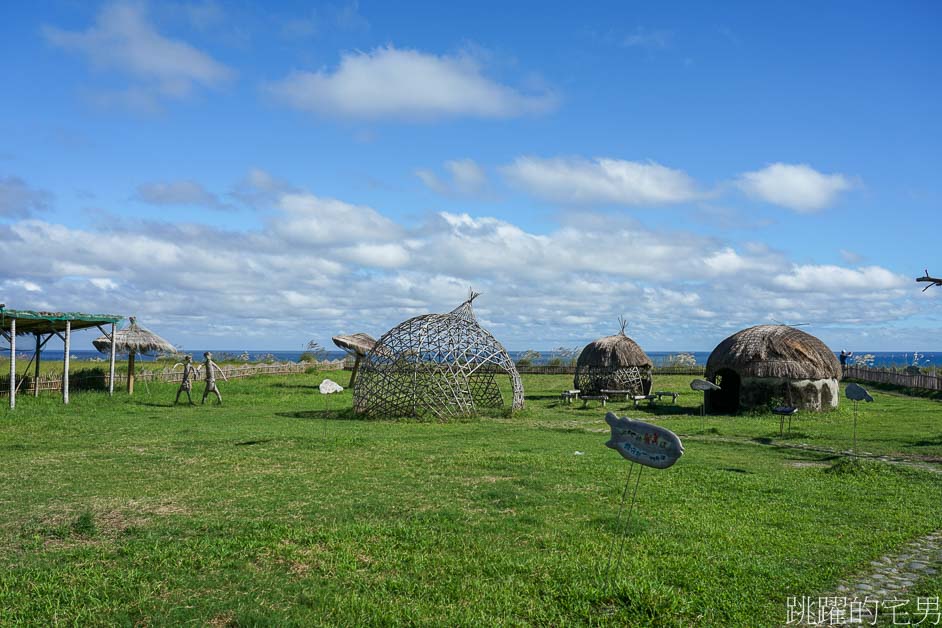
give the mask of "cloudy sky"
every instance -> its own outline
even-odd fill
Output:
[[[300,349],[311,338],[327,346],[333,334],[364,331],[377,336],[408,316],[454,308],[474,286],[478,316],[509,349],[571,347],[616,330],[619,314],[629,319],[628,333],[649,350],[707,350],[741,327],[776,321],[802,323],[837,350],[942,350],[942,289],[922,293],[913,278],[926,268],[942,275],[942,5],[934,2],[866,3],[585,3],[549,11],[546,2],[399,3],[219,2],[61,2],[7,3],[0,11],[3,93],[0,99],[0,300],[9,307],[136,314],[144,324],[186,348]]]

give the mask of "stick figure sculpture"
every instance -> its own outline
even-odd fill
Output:
[[[181,393],[186,393],[190,405],[195,405],[192,400],[190,392],[192,387],[192,383],[191,378],[198,377],[198,369],[192,363],[192,357],[188,355],[184,357],[184,362],[175,364],[172,368],[179,366],[183,366],[183,375],[180,386],[177,392],[174,404],[178,404]]]
[[[212,391],[216,396],[220,405],[222,402],[222,396],[216,385],[214,369],[222,376],[225,381],[228,381],[224,373],[212,359],[212,354],[209,352],[205,352],[204,355],[205,360],[203,366],[205,369],[205,388],[202,400],[202,403],[205,404],[206,398]]]

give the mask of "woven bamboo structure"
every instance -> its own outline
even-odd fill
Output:
[[[472,292],[465,302],[448,314],[428,314],[408,319],[384,334],[365,357],[354,390],[354,410],[371,418],[411,416],[443,420],[473,414],[478,408],[501,407],[504,403],[496,378],[503,373],[510,377],[513,394],[511,409],[523,409],[524,397],[522,382],[513,362],[500,342],[476,321],[471,302],[478,295]]]
[[[586,395],[598,395],[603,390],[626,390],[636,395],[649,394],[653,383],[652,371],[654,366],[651,360],[634,340],[625,335],[624,331],[626,323],[625,319],[620,319],[621,331],[617,334],[598,339],[584,347],[577,360],[574,378],[574,387]]]
[[[707,411],[718,413],[733,413],[742,408],[758,407],[772,403],[813,411],[828,410],[839,406],[838,382],[841,377],[841,367],[835,355],[821,340],[801,330],[785,325],[759,325],[742,330],[722,341],[709,356],[705,371],[705,378],[721,386],[721,391],[707,391],[705,402]]]
[[[121,353],[127,353],[129,357],[128,364],[127,392],[133,395],[135,378],[135,355],[163,352],[172,353],[176,351],[174,346],[156,334],[137,324],[136,317],[131,316],[129,327],[117,331],[115,335],[115,351]],[[109,353],[111,349],[111,338],[106,335],[93,340],[93,344],[97,350],[103,353]]]

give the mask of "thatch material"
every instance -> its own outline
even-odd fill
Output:
[[[354,355],[355,360],[348,387],[352,389],[355,385],[361,361],[367,354],[375,348],[377,341],[369,335],[363,332],[349,335],[340,335],[332,337],[334,344],[345,351]]]
[[[365,333],[358,333],[347,335],[340,335],[332,337],[334,344],[343,350],[353,354],[359,358],[365,356],[375,346],[377,341],[369,335]]]
[[[635,367],[642,368],[653,368],[654,364],[637,343],[622,332],[618,334],[604,337],[586,345],[577,359],[577,366],[615,368]]]
[[[709,356],[705,371],[705,377],[712,381],[722,368],[734,371],[744,378],[774,378],[794,380],[810,380],[841,379],[840,365],[834,353],[819,339],[798,329],[784,325],[761,325],[745,329],[723,340]]]
[[[512,409],[520,409],[524,406],[523,386],[515,365],[500,342],[478,324],[470,304],[477,295],[472,292],[468,300],[450,313],[421,315],[404,321],[382,336],[364,359],[362,372],[354,387],[354,409],[370,417],[430,416],[442,419],[474,413],[479,407],[499,407],[504,404],[496,376],[503,373],[510,377],[513,394]]]
[[[159,336],[137,324],[136,317],[131,317],[129,326],[116,332],[116,352],[123,353],[147,354],[160,352],[171,353],[176,351],[174,346]],[[107,336],[101,336],[93,341],[94,348],[103,353],[110,353],[111,339]]]
[[[574,387],[584,394],[600,394],[601,390],[629,390],[634,394],[647,394],[651,389],[653,363],[637,343],[624,334],[624,321],[622,321],[622,330],[617,334],[601,338],[585,346],[578,357],[574,379]]]
[[[134,389],[135,355],[160,352],[173,353],[177,350],[174,346],[159,336],[137,324],[136,317],[131,316],[129,327],[115,332],[115,352],[127,353],[129,357],[128,364],[128,376],[127,389],[129,394],[133,394]],[[101,336],[93,341],[94,348],[103,353],[110,353],[111,347],[111,339],[107,336]]]

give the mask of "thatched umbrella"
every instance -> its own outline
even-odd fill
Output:
[[[131,316],[129,327],[115,332],[115,351],[120,352],[127,352],[129,356],[128,367],[128,381],[127,388],[129,395],[134,393],[135,354],[146,354],[156,352],[175,352],[175,347],[164,339],[137,324],[136,317]],[[109,353],[111,349],[111,339],[107,336],[102,336],[92,341],[95,348],[103,353]]]
[[[620,318],[621,331],[617,334],[600,338],[586,345],[578,357],[574,379],[574,386],[585,394],[598,394],[603,389],[626,389],[633,390],[634,394],[647,394],[652,386],[651,372],[654,364],[637,343],[623,333],[627,322]]]
[[[355,361],[348,388],[352,388],[354,385],[361,359],[375,347],[377,341],[369,335],[365,333],[355,333],[357,334],[343,335],[332,337],[334,344],[355,357]]]

